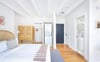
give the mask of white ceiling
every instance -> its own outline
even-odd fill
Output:
[[[43,17],[48,17],[52,16],[55,11],[57,14],[58,15],[67,15],[69,13],[76,7],[84,1],[85,0],[0,0],[0,4],[1,2],[4,6],[5,5],[14,11],[21,15],[28,16],[32,16],[32,17],[36,16]]]

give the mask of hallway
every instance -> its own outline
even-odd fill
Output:
[[[84,58],[83,56],[82,56],[78,53],[74,51],[69,47],[67,45],[61,44],[57,44],[57,48],[61,53],[62,57],[63,57],[65,62],[87,62]]]

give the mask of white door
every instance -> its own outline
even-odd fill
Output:
[[[45,23],[44,26],[44,38],[45,44],[50,45],[48,46],[52,46],[52,24],[50,23]]]
[[[76,49],[80,54],[84,55],[85,51],[85,16],[81,16],[77,18],[76,23]]]

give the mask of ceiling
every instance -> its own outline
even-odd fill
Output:
[[[24,16],[29,16],[36,17],[34,16],[43,17],[51,17],[52,16],[54,12],[58,15],[67,15],[69,13],[75,8],[83,2],[85,0],[0,0],[0,3],[8,7],[17,13]]]

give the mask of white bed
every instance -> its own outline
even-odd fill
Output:
[[[45,45],[37,44],[24,44],[18,45],[18,41],[15,37],[14,34],[8,31],[4,30],[0,30],[0,62],[51,62],[50,52],[50,48],[48,46],[42,47],[43,46]],[[42,52],[45,53],[46,50],[46,53],[47,54],[42,54],[41,52]],[[41,59],[45,59],[42,61],[43,60],[38,60],[39,58]],[[41,56],[41,55],[45,55],[46,56]],[[39,52],[41,53],[37,54]],[[44,49],[45,51],[42,50]],[[42,49],[40,48],[44,48]]]
[[[33,59],[35,56],[40,47],[41,47],[41,44],[23,44],[23,45],[21,45],[9,51],[6,51],[4,52],[0,55],[1,57],[0,57],[0,62],[41,62],[41,61],[35,61]],[[51,59],[50,59],[50,48],[49,47],[47,47],[46,61],[45,62],[51,62]],[[2,56],[1,56],[2,55]]]

